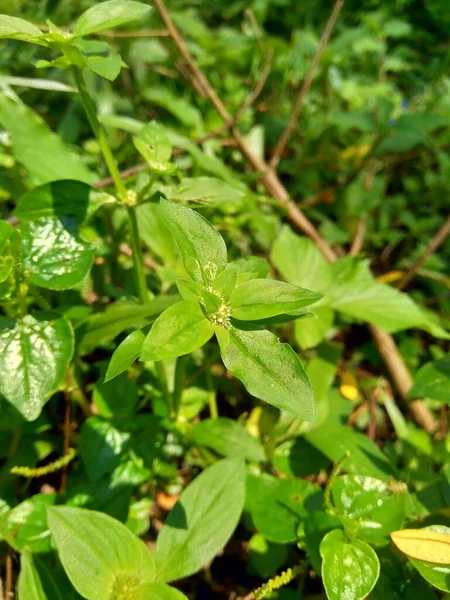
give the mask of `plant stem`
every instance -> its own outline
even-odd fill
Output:
[[[335,479],[338,475],[341,469],[343,463],[351,454],[347,451],[344,455],[334,466],[331,472],[327,482],[324,494],[324,505],[327,510],[332,510],[334,507],[331,498],[331,488]]]
[[[176,365],[173,397],[173,401],[174,417],[176,418],[178,415],[181,403],[181,398],[184,385],[185,374],[186,368],[187,359],[187,355],[178,357]]]
[[[166,372],[162,361],[156,361],[155,364],[156,371],[161,387],[162,393],[167,405],[170,419],[173,421],[175,414],[172,395],[169,390],[168,387]]]
[[[207,371],[206,374],[208,389],[209,393],[208,395],[208,399],[210,414],[211,419],[217,419],[219,415],[218,413],[218,409],[216,397],[216,391],[215,391],[210,371]]]
[[[136,284],[141,304],[150,301],[145,279],[144,263],[140,245],[138,225],[135,212],[135,207],[127,204],[128,198],[128,192],[117,165],[105,131],[98,119],[95,105],[89,93],[82,73],[77,67],[73,67],[72,71],[84,109],[93,132],[98,141],[108,169],[115,186],[117,194],[120,200],[127,205],[128,220],[131,245],[133,252],[133,261]]]

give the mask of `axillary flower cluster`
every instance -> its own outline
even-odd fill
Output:
[[[206,288],[208,292],[212,293],[216,296],[221,300],[221,304],[214,313],[208,313],[207,316],[211,323],[224,327],[227,329],[231,328],[231,323],[230,319],[232,314],[232,308],[227,304],[226,300],[222,294],[216,290],[211,285]]]

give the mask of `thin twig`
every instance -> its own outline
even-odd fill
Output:
[[[336,0],[329,18],[321,38],[320,43],[313,58],[309,69],[298,95],[293,109],[286,126],[280,136],[275,148],[269,164],[271,168],[276,168],[283,153],[290,136],[297,123],[298,119],[304,100],[310,89],[316,69],[327,45],[332,31],[345,0]]]
[[[11,600],[14,598],[13,585],[13,550],[10,548],[6,557],[6,563],[5,586],[5,600]]]
[[[360,252],[362,248],[367,230],[367,217],[362,217],[364,218],[359,219],[355,236],[352,243],[349,253],[350,256],[357,256]]]
[[[415,277],[418,270],[422,265],[437,249],[446,239],[450,232],[450,216],[448,218],[436,235],[431,239],[425,250],[418,258],[410,268],[397,287],[401,290],[405,288]]]
[[[337,255],[309,220],[297,206],[276,174],[263,159],[255,155],[247,145],[236,125],[231,131],[238,146],[255,171],[262,173],[261,181],[270,195],[279,201],[280,205],[285,208],[292,223],[314,241],[326,259],[332,262],[337,259]],[[405,387],[405,371],[411,385],[412,379],[392,336],[382,329],[373,325],[369,325],[375,343],[403,399],[407,400],[406,392],[410,385]],[[201,81],[207,92],[209,99],[223,119],[227,121],[231,118],[229,113],[219,97],[193,59],[171,19],[163,0],[154,0],[154,4],[170,33],[172,40],[187,63],[196,79]],[[413,416],[426,426],[427,431],[432,432],[435,428],[434,416],[421,401],[414,401],[409,403]]]

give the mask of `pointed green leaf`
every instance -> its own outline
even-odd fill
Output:
[[[6,38],[15,39],[38,44],[43,45],[47,45],[46,43],[39,39],[43,34],[37,27],[25,20],[7,15],[0,15],[0,38]]]
[[[79,237],[76,219],[72,217],[48,217],[24,223],[21,227],[24,266],[30,273],[30,280],[35,285],[51,289],[70,289],[83,280],[92,267],[95,255],[95,249],[92,245],[85,242]]]
[[[58,180],[36,187],[21,197],[13,214],[23,222],[30,221],[35,221],[41,218],[75,216],[79,224],[89,220],[93,213],[103,205],[115,203],[116,199],[109,194],[95,189],[80,181],[72,180]]]
[[[109,381],[127,369],[140,355],[145,338],[144,332],[143,334],[141,330],[136,330],[127,336],[115,350],[111,358],[105,377],[105,383]]]
[[[218,274],[224,270],[227,264],[227,252],[224,240],[217,230],[200,214],[192,210],[174,203],[161,200],[161,210],[166,220],[166,225],[172,233],[178,245],[186,270],[192,279],[205,285],[211,285]]]
[[[119,55],[111,52],[109,56],[90,56],[86,57],[86,63],[91,71],[110,81],[114,81],[120,73],[122,65],[122,60]]]
[[[363,600],[368,596],[378,580],[380,569],[379,560],[374,550],[367,544],[359,540],[349,541],[342,530],[336,529],[327,534],[321,542],[320,551],[322,558],[322,577],[328,600],[342,600],[346,598],[353,600]]]
[[[36,419],[39,415],[50,394],[56,390],[62,381],[73,354],[74,342],[72,328],[68,321],[58,313],[37,313],[33,316],[29,315],[18,321],[6,318],[0,319],[0,393],[29,421]]]
[[[268,331],[244,331],[233,328],[224,336],[218,336],[223,361],[228,370],[235,376],[242,381],[248,391],[255,396],[279,408],[290,412],[303,419],[314,421],[316,417],[315,406],[312,388],[308,378],[297,355],[289,345],[280,343],[277,337]]]
[[[155,555],[156,569],[156,580],[165,582],[182,578],[194,573],[211,560],[225,545],[233,533],[238,523],[245,500],[245,481],[246,477],[244,463],[241,459],[229,458],[218,462],[201,473],[182,493],[176,505],[169,514],[157,539]]]
[[[140,587],[153,581],[155,573],[153,558],[144,543],[133,535],[123,524],[107,515],[99,512],[83,509],[63,506],[50,508],[48,517],[51,531],[61,561],[72,584],[81,595],[89,600],[101,600],[118,597],[124,586],[128,586],[128,591],[136,594]]]
[[[73,32],[75,37],[89,35],[96,32],[112,28],[138,20],[149,13],[150,9],[148,5],[130,0],[110,0],[95,4],[81,15],[76,24]]]
[[[241,320],[255,320],[267,318],[303,308],[316,302],[322,298],[322,295],[305,289],[296,287],[281,281],[265,279],[253,279],[235,288],[230,296],[229,301],[232,308],[232,317]]]
[[[435,361],[430,362],[421,367],[415,376],[413,386],[408,392],[409,398],[422,398],[420,397],[431,398],[446,403],[450,404],[450,354],[445,357]]]
[[[141,361],[159,361],[177,357],[191,352],[204,345],[212,336],[214,332],[214,328],[201,309],[198,303],[187,301],[182,301],[168,309],[157,318],[145,340],[142,348]]]

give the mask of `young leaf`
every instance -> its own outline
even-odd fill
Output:
[[[39,39],[42,35],[42,33],[37,27],[25,20],[7,15],[0,15],[0,38],[6,38],[20,40],[43,45],[47,45],[45,42]]]
[[[411,558],[435,564],[443,564],[450,565],[450,529],[446,527],[444,531],[427,527],[420,529],[406,529],[392,532],[390,537],[399,550]]]
[[[223,238],[203,216],[193,210],[161,199],[161,210],[166,220],[166,225],[172,233],[178,245],[186,270],[192,279],[207,286],[212,284],[217,275],[224,270],[227,264],[227,251]]]
[[[379,560],[374,550],[367,544],[359,540],[349,541],[342,530],[335,529],[325,536],[320,545],[320,551],[322,558],[322,577],[328,600],[341,600],[345,598],[353,600],[363,600],[368,596],[378,580],[380,569]]]
[[[122,65],[122,58],[117,54],[110,52],[109,56],[90,56],[86,57],[86,63],[90,70],[104,78],[110,81],[114,81],[120,73]]]
[[[139,20],[150,11],[150,6],[142,3],[129,0],[109,0],[105,2],[97,3],[82,14],[75,25],[73,33],[75,37],[79,37],[89,35],[96,32],[112,28],[135,21]]]
[[[104,600],[108,598],[120,597],[118,593],[123,592],[124,586],[128,586],[129,594],[137,594],[140,587],[153,581],[155,573],[153,558],[144,543],[133,535],[124,525],[107,515],[99,512],[65,506],[49,508],[49,520],[50,528],[60,559],[69,578],[76,590],[87,600]]]
[[[6,318],[0,319],[0,393],[28,420],[32,421],[38,417],[50,394],[56,390],[61,382],[72,357],[74,346],[74,337],[70,323],[58,313],[37,313],[33,316],[29,315],[18,321]]]
[[[214,313],[218,310],[222,303],[222,300],[215,294],[206,290],[204,286],[192,280],[186,279],[179,279],[176,283],[179,291],[181,295],[185,300],[197,302],[204,305],[208,313]]]
[[[141,352],[145,337],[144,333],[138,329],[127,336],[115,350],[111,358],[105,377],[105,383],[109,381],[130,367],[133,362],[138,358]]]
[[[95,247],[81,240],[78,233],[75,219],[70,217],[41,218],[35,221],[25,223],[21,226],[22,236],[22,245],[25,268],[29,270],[31,282],[38,286],[51,289],[70,289],[80,282],[89,272],[93,263],[95,255]]]
[[[103,205],[115,203],[115,198],[107,193],[95,189],[83,182],[72,180],[58,180],[36,187],[21,197],[13,214],[23,222],[35,221],[41,218],[74,216],[79,224],[89,220],[93,213]]]
[[[234,456],[241,457],[250,461],[261,462],[265,461],[265,456],[261,446],[251,434],[239,423],[227,418],[218,418],[214,419],[206,419],[197,424],[192,431],[192,439],[195,444],[209,448],[225,456]]]
[[[281,281],[265,279],[253,279],[235,288],[230,296],[229,301],[232,308],[232,317],[241,320],[255,320],[267,318],[303,308],[317,302],[322,296],[312,291],[296,287]]]
[[[176,357],[187,354],[204,345],[212,336],[214,332],[213,326],[202,311],[198,303],[187,301],[181,301],[168,309],[157,318],[143,344],[141,355],[141,361],[158,361]]]
[[[233,328],[229,331],[224,330],[226,334],[218,336],[222,358],[225,365],[232,374],[242,381],[248,391],[255,396],[279,408],[290,412],[303,419],[314,421],[316,416],[312,387],[297,355],[289,345],[280,343],[277,337],[268,331],[244,331]]]
[[[229,458],[218,462],[201,473],[182,493],[177,503],[170,513],[157,539],[155,555],[156,569],[156,580],[164,582],[182,578],[194,573],[211,560],[227,542],[237,526],[245,500],[245,472],[244,463],[241,459]]]
[[[168,174],[174,171],[176,167],[170,163],[172,152],[172,146],[167,135],[165,128],[155,122],[151,122],[143,127],[137,136],[133,138],[133,142],[136,148],[144,158],[148,164],[151,170],[161,175]]]

